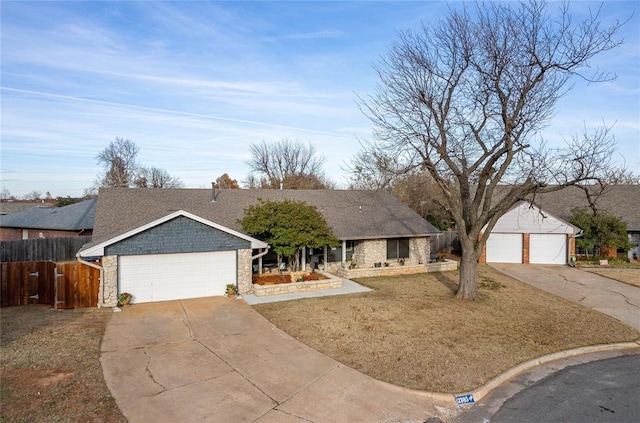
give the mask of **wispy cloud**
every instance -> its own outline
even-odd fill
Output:
[[[205,185],[225,171],[240,181],[246,177],[250,143],[286,137],[310,142],[327,157],[326,174],[343,183],[343,165],[360,149],[357,139],[369,136],[372,126],[357,108],[354,93],[365,96],[374,90],[375,76],[372,67],[397,36],[397,30],[416,25],[421,18],[434,19],[447,9],[447,3],[341,2],[144,2],[2,2],[2,90],[2,161],[0,167],[2,183],[18,196],[35,189],[59,195],[77,195],[91,184],[99,170],[94,156],[116,136],[133,139],[140,148],[141,162],[167,169],[192,187]],[[548,132],[550,140],[580,128],[586,123],[616,120],[615,133],[624,154],[638,162],[640,107],[637,100],[640,81],[637,71],[640,39],[636,18],[625,29],[626,44],[593,66],[611,68],[621,76],[615,81],[583,90],[582,85],[559,105],[559,112]],[[614,16],[639,9],[634,3],[612,3]]]

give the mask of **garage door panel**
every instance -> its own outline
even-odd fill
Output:
[[[523,243],[521,234],[503,233],[491,233],[486,244],[486,262],[503,263],[522,263],[522,259]]]
[[[236,251],[220,251],[216,252],[176,254],[164,254],[129,256],[119,256],[119,279],[121,292],[126,291],[134,295],[134,302],[150,302],[223,295],[227,283],[236,283]]]
[[[530,263],[535,264],[566,264],[567,260],[567,239],[565,234],[530,234]]]

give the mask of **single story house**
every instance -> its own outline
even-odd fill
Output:
[[[260,258],[268,252],[267,244],[243,232],[239,221],[244,217],[244,210],[262,200],[281,201],[285,199],[304,202],[315,207],[322,213],[341,245],[335,249],[325,248],[321,251],[308,251],[303,255],[309,264],[321,258],[325,269],[343,265],[350,260],[359,266],[372,267],[386,261],[427,264],[430,256],[430,238],[441,232],[386,191],[348,190],[248,190],[109,188],[99,192],[92,242],[82,247],[77,259],[102,270],[99,306],[116,306],[118,292],[128,292],[134,295],[134,301],[146,302],[219,295],[223,295],[227,283],[235,283],[241,294],[252,290],[252,272],[255,267],[260,268]]]
[[[628,238],[634,246],[628,252],[628,258],[640,258],[640,184],[621,185],[593,186],[588,188],[595,196],[596,208],[619,218],[626,223]],[[569,220],[572,214],[572,209],[577,207],[588,208],[589,206],[585,192],[581,188],[573,187],[568,187],[559,191],[535,196],[535,203],[545,210],[562,219]]]
[[[0,239],[4,241],[46,238],[92,236],[97,199],[96,198],[61,207],[33,207],[26,210],[0,216]]]
[[[524,201],[519,203],[499,219],[490,234],[488,238],[479,261],[484,264],[494,262],[501,263],[546,264],[566,264],[575,253],[575,236],[580,233],[580,229],[540,208],[536,205]]]

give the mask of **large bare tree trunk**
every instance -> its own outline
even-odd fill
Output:
[[[474,300],[479,299],[477,283],[477,276],[478,256],[473,247],[468,247],[463,244],[462,249],[462,255],[460,265],[460,271],[459,286],[455,296],[458,298],[468,300]]]

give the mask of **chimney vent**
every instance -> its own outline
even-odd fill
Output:
[[[210,183],[212,184],[212,200],[210,201],[215,202],[216,200],[215,183],[215,182]]]

